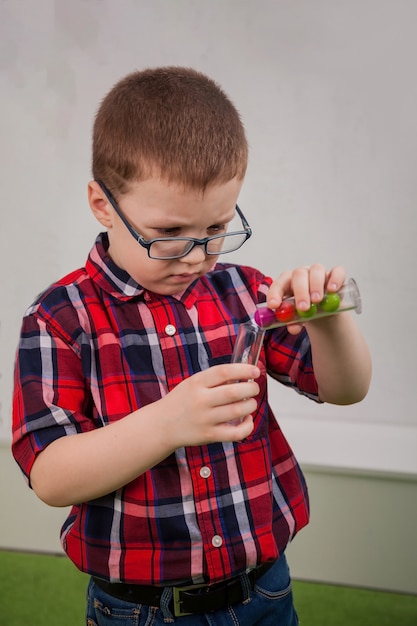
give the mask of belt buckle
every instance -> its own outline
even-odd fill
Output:
[[[183,602],[180,597],[181,592],[193,590],[205,587],[208,585],[204,583],[202,584],[198,584],[186,586],[176,587],[172,587],[173,593],[174,616],[177,617],[192,615],[194,613],[183,612],[181,606]]]

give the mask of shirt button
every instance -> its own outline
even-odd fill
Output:
[[[200,469],[200,475],[201,477],[206,479],[210,477],[211,473],[210,467],[204,466]]]
[[[176,328],[174,325],[170,324],[168,324],[165,328],[165,333],[170,336],[173,336],[176,332]]]
[[[215,547],[219,547],[222,545],[223,541],[222,537],[219,535],[214,535],[212,539],[212,545]]]

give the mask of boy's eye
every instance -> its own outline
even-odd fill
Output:
[[[184,235],[181,228],[177,227],[171,228],[160,228],[156,229],[158,237],[162,237],[164,238],[185,236]],[[211,226],[207,228],[207,236],[210,236],[224,233],[227,229],[227,225],[223,224],[217,224]]]
[[[157,231],[159,237],[171,237],[180,236],[180,229],[178,228],[165,228],[167,229],[162,228],[158,228]]]
[[[228,227],[224,224],[220,224],[218,225],[214,225],[208,228],[208,235],[222,234],[222,233],[226,232],[227,228]]]

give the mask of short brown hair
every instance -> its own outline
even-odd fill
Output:
[[[204,190],[210,184],[227,182],[233,178],[244,179],[248,156],[248,147],[244,129],[239,113],[228,97],[214,81],[201,73],[189,68],[175,67],[162,67],[132,73],[120,80],[105,97],[98,110],[94,123],[92,167],[94,178],[103,181],[115,195],[127,192],[129,182],[143,180],[154,174],[166,180],[192,188]]]

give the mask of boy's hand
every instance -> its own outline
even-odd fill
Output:
[[[282,273],[272,284],[267,295],[267,305],[272,309],[278,308],[284,298],[294,296],[297,309],[301,311],[307,311],[312,303],[318,304],[322,299],[325,292],[335,292],[339,290],[345,281],[346,275],[344,268],[338,265],[328,272],[322,264],[313,264],[315,265],[301,267],[294,270]],[[287,327],[290,334],[298,334],[301,330],[303,325],[293,324]]]
[[[219,365],[195,374],[181,382],[168,394],[162,400],[165,406],[162,426],[166,428],[166,434],[172,441],[174,448],[225,441],[241,441],[253,431],[253,420],[251,414],[257,407],[255,397],[259,392],[259,385],[252,380],[259,377],[261,371],[256,366],[238,363]],[[229,423],[236,420],[238,425]]]

